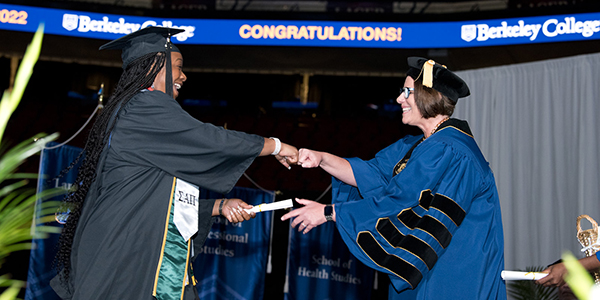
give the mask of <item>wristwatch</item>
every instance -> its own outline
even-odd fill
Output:
[[[333,221],[333,206],[331,205],[326,205],[324,208],[324,214],[327,221]]]

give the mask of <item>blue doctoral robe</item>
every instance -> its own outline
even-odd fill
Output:
[[[336,224],[341,235],[353,254],[364,263],[377,270],[388,274],[391,280],[390,299],[506,299],[506,289],[500,275],[504,267],[503,246],[503,234],[499,199],[493,174],[472,136],[466,122],[451,118],[434,134],[419,144],[413,151],[404,169],[394,176],[394,167],[423,136],[407,136],[379,152],[374,159],[367,161],[355,158],[349,159],[357,184],[357,189],[333,178],[333,201],[336,213]]]

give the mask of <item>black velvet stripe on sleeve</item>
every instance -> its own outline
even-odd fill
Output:
[[[416,213],[414,211],[411,207],[410,209],[406,209],[401,212],[398,217],[398,220],[402,222],[405,226],[411,229],[414,229],[421,220],[422,218]]]
[[[416,227],[428,233],[434,237],[440,244],[444,249],[448,246],[451,240],[452,236],[449,230],[438,220],[431,216],[425,215],[419,222]]]
[[[421,193],[419,200],[420,206],[424,208],[425,209],[429,209],[429,208],[434,197],[430,190],[423,190]]]
[[[457,203],[451,199],[445,196],[440,194],[436,194],[432,200],[431,207],[436,208],[447,216],[459,227],[464,219],[466,214],[464,210]]]
[[[437,261],[438,256],[432,247],[423,241],[411,235],[404,236],[392,223],[387,217],[383,219],[380,219],[377,225],[377,230],[388,242],[392,246],[396,248],[401,248],[420,258],[427,266],[430,271]]]
[[[404,260],[398,256],[392,255],[385,251],[381,246],[369,232],[360,232],[357,238],[357,242],[368,257],[376,264],[388,270],[408,283],[413,290],[418,284],[422,280],[423,276],[419,270],[413,265]]]
[[[412,229],[418,228],[426,232],[435,238],[443,248],[447,247],[451,241],[452,235],[448,229],[443,223],[432,216],[428,215],[421,217],[411,208],[401,211],[397,219],[404,224],[407,228]],[[466,212],[452,199],[446,196],[437,193],[433,196],[430,190],[422,190],[419,200],[419,206],[427,210],[434,208],[440,211],[454,222],[456,226],[460,226],[466,215]]]
[[[426,232],[435,238],[443,248],[446,248],[449,244],[451,240],[452,236],[449,230],[438,220],[431,216],[427,215],[422,218],[417,215],[412,209],[402,211],[398,218],[400,222],[401,222],[410,229],[418,228]]]

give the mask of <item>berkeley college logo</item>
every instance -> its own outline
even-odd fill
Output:
[[[477,33],[477,29],[476,25],[463,25],[461,28],[461,38],[466,41],[469,42],[476,38]]]
[[[78,15],[70,14],[64,14],[63,16],[63,20],[62,25],[66,30],[71,31],[77,28],[78,24]]]

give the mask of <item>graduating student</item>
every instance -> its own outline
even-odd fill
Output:
[[[231,222],[239,222],[255,217],[242,209],[252,207],[239,199],[198,199],[200,188],[227,194],[257,156],[274,155],[286,167],[297,161],[298,149],[277,140],[229,130],[198,121],[185,112],[175,100],[187,78],[182,70],[183,58],[180,52],[170,41],[171,36],[183,31],[175,28],[148,27],[103,45],[100,49],[122,49],[123,73],[112,96],[94,124],[83,151],[84,157],[75,184],[77,188],[65,198],[71,211],[60,239],[60,247],[56,260],[60,273],[50,282],[53,288],[62,299],[198,299],[190,260],[199,253],[213,221],[211,216],[223,215]]]
[[[444,66],[425,58],[409,57],[406,80],[397,101],[403,107],[402,123],[419,127],[424,134],[416,136],[407,136],[379,152],[374,159],[366,161],[356,158],[345,159],[328,153],[300,148],[299,164],[306,168],[320,167],[333,176],[333,206],[302,199],[298,200],[304,207],[288,212],[282,219],[295,218],[290,225],[305,233],[327,221],[335,221],[341,235],[353,254],[365,264],[390,276],[389,299],[506,299],[506,289],[500,275],[504,267],[503,240],[500,205],[493,174],[478,147],[466,121],[450,118],[458,99],[470,95],[468,84]]]

